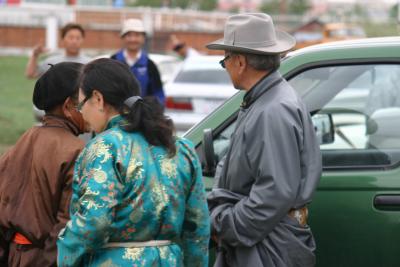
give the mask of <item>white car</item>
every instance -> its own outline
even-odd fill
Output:
[[[174,74],[179,67],[182,62],[182,60],[177,57],[172,55],[156,54],[150,53],[149,56],[152,61],[156,64],[160,73],[163,84],[165,84],[170,81],[173,77]]]
[[[182,133],[190,128],[218,107],[227,99],[238,91],[234,89],[229,76],[225,69],[220,66],[219,61],[224,58],[221,56],[194,56],[186,59],[182,64],[180,68],[175,74],[172,80],[167,83],[164,88],[166,97],[166,114],[173,120],[178,133]]]

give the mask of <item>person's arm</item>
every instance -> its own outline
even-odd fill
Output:
[[[29,59],[25,70],[25,76],[28,78],[32,79],[37,78],[39,74],[38,71],[38,59],[41,54],[47,51],[47,49],[42,46],[44,45],[40,44],[36,46],[35,46]]]
[[[81,266],[84,255],[88,252],[97,250],[104,246],[108,241],[114,217],[115,207],[120,201],[122,193],[122,188],[115,162],[115,158],[113,144],[103,139],[99,138],[87,148],[77,162],[77,166],[74,175],[74,180],[80,181],[73,193],[73,199],[71,205],[75,205],[76,212],[71,214],[71,219],[66,226],[61,232],[57,243],[58,251],[58,266]]]
[[[210,236],[210,223],[208,210],[203,182],[201,166],[196,154],[195,153],[193,148],[186,144],[187,147],[190,152],[193,165],[193,175],[192,184],[187,197],[182,236],[182,246],[184,253],[184,266],[204,267],[208,266],[208,248]]]
[[[149,69],[149,83],[147,92],[151,92],[152,95],[158,98],[158,99],[162,105],[165,105],[165,96],[161,79],[159,71],[157,67],[153,61],[149,59],[148,67]]]
[[[213,209],[211,213],[211,218],[213,230],[220,241],[225,242],[231,246],[242,246],[251,247],[266,237],[294,205],[301,179],[301,171],[300,152],[302,148],[302,130],[296,126],[302,123],[298,121],[291,123],[296,116],[289,115],[281,110],[280,113],[263,113],[258,119],[248,122],[244,135],[245,145],[243,152],[245,156],[245,162],[253,172],[254,181],[249,194],[236,203],[225,203]]]
[[[48,238],[44,242],[43,254],[42,254],[41,258],[37,260],[37,264],[44,267],[51,266],[55,266],[57,259],[57,248],[56,243],[58,235],[62,228],[64,228],[69,219],[69,208],[72,192],[72,180],[74,167],[74,163],[76,158],[79,154],[79,150],[77,150],[71,162],[66,162],[64,171],[63,169],[61,175],[64,179],[62,184],[62,188],[60,200],[56,217],[57,223],[53,227],[49,234]],[[56,172],[53,176],[57,176]]]

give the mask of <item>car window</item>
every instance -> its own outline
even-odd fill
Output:
[[[236,124],[236,120],[234,120],[231,124],[214,137],[214,144],[213,142],[215,157],[217,162],[221,160],[226,154],[227,153],[231,137],[234,131]]]
[[[316,129],[321,125],[321,115],[329,115],[331,118],[333,137],[332,139],[321,136],[321,149],[324,168],[371,168],[392,166],[400,163],[400,110],[400,65],[391,64],[387,65],[356,65],[318,68],[305,71],[290,79],[289,82],[303,98],[313,115],[313,121]],[[220,129],[214,137],[214,149],[216,160],[221,160],[227,151],[231,136],[234,130],[236,121],[231,122],[224,129]]]
[[[192,69],[188,70],[184,70],[180,71],[174,81],[178,83],[188,83],[209,84],[221,84],[230,85],[231,83],[229,76],[224,69]]]
[[[330,143],[321,143],[324,167],[359,167],[390,166],[398,163],[400,159],[400,130],[394,125],[399,125],[400,121],[400,66],[395,64],[385,65],[355,65],[317,68],[306,71],[290,79],[289,83],[301,94],[313,113],[318,114],[326,114],[332,117],[333,139]]]

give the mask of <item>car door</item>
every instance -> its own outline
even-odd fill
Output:
[[[398,266],[400,258],[397,244],[400,237],[400,85],[400,63],[391,62],[387,63],[377,60],[360,63],[350,60],[341,62],[320,62],[287,74],[286,78],[303,98],[313,116],[313,121],[318,121],[319,116],[327,116],[331,119],[329,127],[332,131],[332,137],[325,140],[321,138],[321,150],[323,161],[323,175],[310,208],[309,223],[314,233],[317,244],[317,266]],[[213,128],[213,145],[216,161],[220,160],[226,153],[230,136],[234,129],[237,112],[232,112],[230,117],[223,123]],[[212,185],[214,172],[210,169],[204,180],[209,190]],[[204,147],[203,142],[196,148],[204,163]]]
[[[340,64],[317,67],[303,71],[290,79],[292,86],[302,93],[304,99],[313,114],[327,114],[331,116],[334,135],[332,142],[320,145],[323,162],[323,176],[310,208],[310,222],[317,244],[317,266],[398,266],[400,258],[396,244],[400,234],[399,222],[400,218],[400,90],[400,64],[382,64],[378,61],[361,64]]]

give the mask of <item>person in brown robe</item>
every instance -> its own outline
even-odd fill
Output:
[[[25,132],[11,149],[0,157],[0,266],[19,267],[27,266],[34,267],[56,266],[57,250],[56,245],[57,235],[69,219],[69,205],[72,191],[71,187],[74,163],[85,143],[76,136],[85,131],[85,124],[81,115],[76,108],[77,103],[78,81],[80,70],[83,65],[79,63],[64,62],[54,65],[36,82],[33,95],[33,102],[37,107],[46,111],[42,125],[33,127]]]

